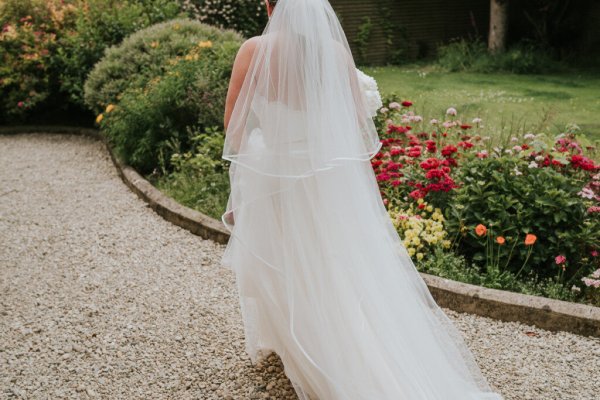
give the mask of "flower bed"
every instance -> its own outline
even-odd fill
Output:
[[[576,127],[572,126],[554,139],[530,133],[498,143],[483,135],[486,130],[480,117],[465,121],[454,108],[449,108],[444,118],[427,120],[413,111],[412,102],[386,101],[387,106],[380,110],[377,120],[383,145],[381,150],[371,161],[379,184],[383,200],[407,249],[420,268],[433,273],[472,283],[575,301],[589,302],[598,305],[600,280],[600,213],[600,165],[591,158],[597,150]]]

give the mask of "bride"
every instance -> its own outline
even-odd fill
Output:
[[[231,194],[222,220],[231,233],[221,264],[235,272],[244,325],[246,350],[254,364],[274,350],[282,360],[284,369],[300,400],[497,400],[503,398],[491,389],[456,327],[436,304],[403,245],[384,206],[370,160],[382,147],[363,93],[359,86],[355,65],[339,21],[327,0],[266,0],[270,19],[262,35],[244,42],[234,63],[225,112],[226,134],[222,157],[230,161]]]

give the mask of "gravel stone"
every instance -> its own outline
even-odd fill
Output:
[[[253,367],[244,351],[244,339],[234,274],[218,265],[225,246],[202,238],[171,224],[156,214],[121,181],[103,144],[93,138],[68,134],[25,134],[0,136],[0,399],[57,399],[297,399],[276,353]],[[597,399],[597,381],[600,370],[600,339],[563,332],[551,332],[515,322],[505,322],[444,309],[459,327],[491,384],[508,399],[589,399]]]

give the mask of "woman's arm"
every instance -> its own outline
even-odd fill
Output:
[[[239,95],[251,62],[259,37],[253,37],[244,42],[238,51],[234,63],[226,100],[224,122],[225,131],[228,128],[232,112]]]

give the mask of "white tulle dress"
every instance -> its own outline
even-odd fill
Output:
[[[286,373],[301,400],[499,400],[503,397],[491,389],[457,328],[435,302],[402,243],[385,208],[370,161],[381,147],[369,117],[359,109],[364,100],[349,88],[356,87],[354,62],[335,56],[339,45],[325,40],[334,27],[341,30],[326,0],[280,0],[272,17],[243,88],[227,134],[223,157],[230,160],[231,193],[222,219],[231,233],[221,264],[235,272],[245,332],[245,349],[254,363],[274,350],[282,360]],[[278,40],[270,41],[267,36],[276,31]],[[310,79],[316,73],[329,79]]]

